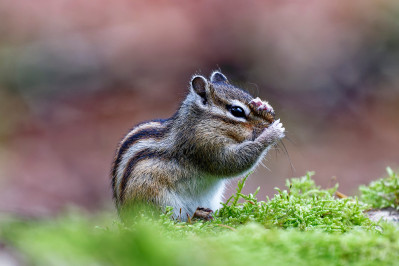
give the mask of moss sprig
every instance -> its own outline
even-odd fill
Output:
[[[371,205],[371,207],[380,209],[383,208],[392,207],[399,211],[399,174],[395,172],[388,166],[386,169],[388,176],[371,182],[367,187],[363,185],[359,187],[361,194],[361,200],[367,204]]]

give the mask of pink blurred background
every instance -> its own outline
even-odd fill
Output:
[[[385,175],[385,166],[399,169],[399,4],[396,0],[271,1],[154,1],[102,0],[94,1],[72,0],[0,1],[0,212],[35,217],[55,214],[74,204],[91,211],[113,209],[109,181],[110,167],[117,144],[129,128],[140,121],[171,116],[185,96],[192,73],[207,75],[218,68],[235,84],[270,102],[285,125],[289,138],[284,141],[289,155],[281,151],[271,152],[264,163],[267,167],[259,167],[248,182],[245,192],[252,192],[261,185],[260,200],[274,193],[273,187],[283,187],[286,178],[304,175],[307,170],[316,170],[315,181],[324,188],[339,181],[341,192],[355,196],[358,186]],[[234,192],[235,180],[226,195]]]

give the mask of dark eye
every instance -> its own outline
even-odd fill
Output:
[[[229,106],[227,107],[229,111],[230,111],[232,115],[236,117],[240,117],[245,118],[246,116],[245,112],[244,111],[241,107],[237,106]]]

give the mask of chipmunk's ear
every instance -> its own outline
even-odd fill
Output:
[[[226,77],[227,76],[224,76],[221,72],[215,71],[211,74],[210,80],[212,83],[216,83],[221,82],[228,83],[228,81]]]
[[[208,81],[202,76],[198,75],[194,75],[191,81],[191,89],[202,98],[205,100],[206,100],[207,96],[208,85]]]

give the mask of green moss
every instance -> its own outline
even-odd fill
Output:
[[[396,173],[389,167],[386,168],[388,175],[386,178],[382,178],[372,182],[367,186],[360,186],[359,188],[361,192],[361,200],[366,203],[371,205],[374,208],[383,208],[390,207],[395,208],[399,211],[399,174]]]
[[[205,230],[184,230],[177,225],[169,229],[169,224],[165,226],[155,221],[137,222],[133,228],[125,228],[113,225],[109,228],[93,227],[93,219],[85,218],[78,218],[74,216],[46,222],[15,223],[8,225],[2,233],[2,237],[23,253],[32,265],[241,265],[250,263],[252,265],[323,265],[370,265],[374,264],[393,265],[399,260],[399,231],[392,226],[384,225],[382,233],[368,232],[361,230],[356,230],[346,233],[328,233],[318,230],[306,232],[294,229],[289,230],[273,229],[266,229],[258,223],[251,223],[238,227],[235,231],[221,227],[219,232],[210,233]],[[97,224],[107,222],[107,220],[97,221]]]
[[[268,228],[276,227],[287,228],[298,228],[305,231],[319,229],[330,232],[334,231],[345,232],[358,227],[368,230],[375,230],[375,224],[368,219],[363,212],[367,206],[361,203],[355,198],[337,199],[333,196],[339,185],[326,190],[317,187],[311,177],[314,173],[310,172],[305,176],[300,178],[292,178],[286,182],[287,190],[281,190],[277,188],[278,194],[271,199],[267,198],[266,202],[257,200],[256,195],[260,188],[253,194],[245,195],[241,193],[245,180],[238,183],[237,193],[228,200],[216,214],[219,222],[233,226],[250,222],[256,222],[261,224]],[[244,199],[244,203],[237,203],[240,198]]]
[[[172,213],[170,208],[158,218],[136,214],[134,224],[128,227],[118,221],[114,221],[115,216],[109,214],[92,217],[76,212],[59,218],[39,221],[26,221],[16,220],[0,223],[0,238],[3,243],[17,249],[30,264],[37,265],[240,265],[244,264],[259,265],[283,265],[287,264],[304,265],[374,265],[394,265],[399,259],[399,228],[389,224],[373,224],[362,212],[367,206],[354,199],[337,199],[333,196],[338,186],[325,190],[317,187],[311,177],[312,172],[303,177],[287,180],[286,190],[277,189],[277,194],[271,199],[260,201],[256,198],[257,192],[247,195],[241,193],[246,179],[240,181],[236,192],[215,215],[215,219],[211,222],[200,221],[191,223],[176,222],[170,219]]]

